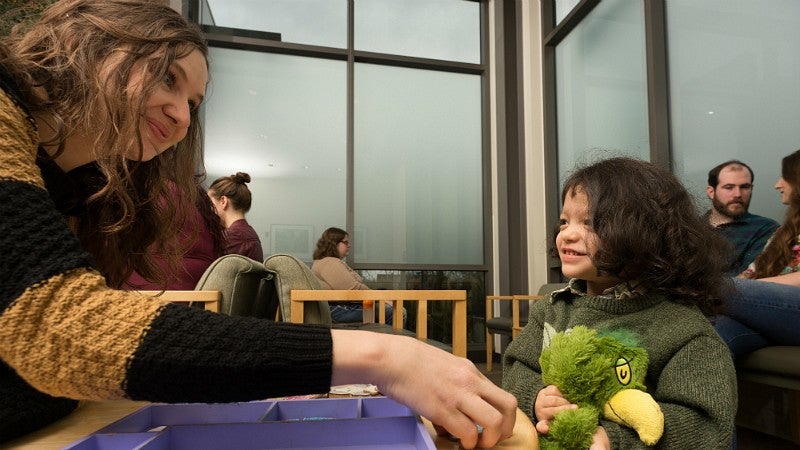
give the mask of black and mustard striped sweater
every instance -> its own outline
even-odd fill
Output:
[[[137,294],[108,288],[51,200],[36,162],[39,135],[7,72],[0,67],[0,442],[41,427],[70,412],[78,403],[72,399],[128,399],[167,402],[223,402],[261,399],[274,396],[328,391],[331,376],[332,346],[330,331],[326,327],[300,326],[239,317],[231,317],[149,299]]]

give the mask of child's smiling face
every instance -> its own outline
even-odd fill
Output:
[[[562,272],[566,277],[587,280],[587,293],[594,295],[600,294],[606,289],[614,286],[620,281],[615,278],[604,276],[599,276],[592,259],[597,249],[597,236],[594,231],[589,211],[588,199],[583,189],[579,187],[565,196],[560,221],[559,231],[556,237],[556,245],[562,265]]]

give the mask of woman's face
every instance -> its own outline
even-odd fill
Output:
[[[191,122],[191,112],[198,107],[204,98],[208,76],[206,60],[201,52],[197,48],[186,56],[176,60],[172,65],[162,81],[145,101],[140,130],[143,146],[143,153],[140,159],[138,154],[127,156],[132,159],[147,161],[175,145],[185,138]],[[129,87],[142,82],[143,76],[142,71],[133,73],[129,81]]]
[[[337,245],[337,249],[340,258],[344,258],[348,255],[351,244],[348,235],[345,235],[341,241]]]
[[[207,194],[214,208],[215,213],[219,216],[223,214],[225,207],[223,200],[226,197],[222,196],[218,198],[216,197],[212,190],[208,190]]]
[[[790,203],[793,190],[791,184],[785,181],[782,176],[774,186],[774,188],[780,192],[781,196],[781,203],[785,205],[791,204]]]

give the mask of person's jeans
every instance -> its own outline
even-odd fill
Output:
[[[330,306],[331,318],[334,323],[347,323],[362,322],[363,318],[363,311],[361,305],[349,304],[339,304],[331,303]],[[387,325],[391,325],[393,322],[393,306],[387,302],[385,305],[385,321]],[[405,328],[407,316],[406,311],[404,307],[403,314],[403,328]],[[378,309],[376,306],[375,311],[375,320],[378,321]]]
[[[734,359],[761,348],[770,345],[800,345],[800,287],[748,279],[734,278],[735,290],[725,303],[726,310],[723,315],[714,317],[714,326],[731,351]]]

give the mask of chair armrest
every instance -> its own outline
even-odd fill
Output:
[[[519,302],[522,301],[540,300],[543,299],[543,295],[513,295],[512,312],[512,337],[516,338],[516,336],[519,332],[520,328],[519,306]]]
[[[203,303],[204,309],[215,312],[219,312],[219,307],[222,296],[221,292],[216,290],[171,290],[159,291],[151,290],[149,291],[137,291],[147,296],[156,298],[164,302],[187,303],[190,305],[193,303]]]
[[[494,305],[494,301],[512,300],[514,296],[506,295],[486,295],[485,305],[486,311],[485,316],[485,320],[491,319],[491,318],[495,317],[493,309]]]

